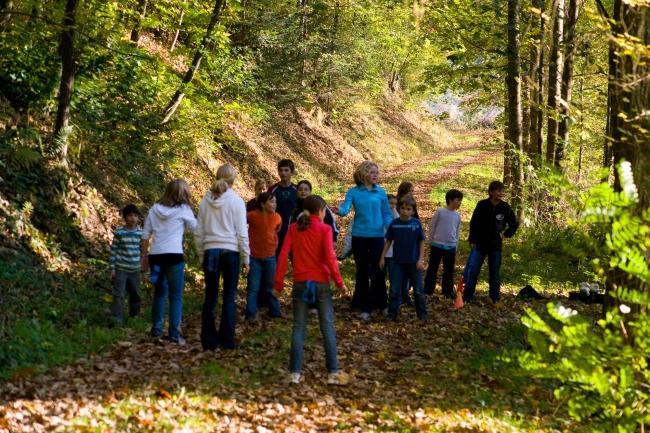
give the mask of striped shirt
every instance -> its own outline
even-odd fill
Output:
[[[142,228],[128,229],[124,227],[120,227],[115,231],[111,247],[110,266],[111,270],[119,270],[131,272],[135,272],[140,271],[140,245],[142,234]]]

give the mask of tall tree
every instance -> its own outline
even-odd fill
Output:
[[[507,50],[507,75],[506,79],[508,95],[507,111],[508,117],[508,144],[505,157],[511,167],[513,192],[513,204],[516,209],[521,210],[521,189],[523,181],[523,173],[520,161],[520,156],[522,149],[522,109],[521,105],[520,42],[520,0],[508,0],[508,12],[507,35],[508,39]]]
[[[72,96],[75,74],[74,44],[76,20],[76,13],[78,4],[78,0],[67,0],[65,5],[59,49],[62,64],[60,85],[58,95],[58,102],[57,113],[53,133],[53,143],[60,162],[67,165],[67,157],[69,130],[70,108],[70,104]]]
[[[561,84],[563,64],[563,55],[562,51],[564,22],[564,0],[555,0],[553,9],[554,15],[553,38],[550,54],[548,79],[547,124],[547,134],[546,161],[550,163],[554,162],[558,130],[558,117],[561,98]]]
[[[200,66],[202,60],[212,39],[214,31],[219,21],[222,9],[226,0],[216,0],[206,32],[200,44],[195,53],[192,61],[184,77],[180,88],[174,94],[164,111],[161,124],[165,124],[169,122],[180,105],[185,95],[185,87],[191,83]]]
[[[3,31],[9,22],[11,18],[11,13],[13,6],[13,0],[0,0],[0,31]]]
[[[570,110],[572,95],[574,61],[576,49],[576,27],[580,10],[580,4],[579,0],[569,0],[569,5],[566,18],[565,29],[565,49],[564,62],[562,76],[561,95],[562,99],[559,111],[560,116],[558,130],[558,139],[555,152],[554,163],[555,167],[560,167],[560,163],[564,158],[565,148],[568,144],[569,140],[570,116]]]
[[[533,164],[537,164],[542,153],[543,141],[543,125],[544,111],[542,108],[544,97],[544,92],[545,72],[544,63],[545,35],[546,31],[545,26],[546,21],[545,10],[545,0],[534,0],[534,5],[539,15],[539,26],[537,36],[537,41],[533,45],[533,50],[531,50],[531,66],[530,70],[531,92],[530,115],[531,119],[530,130],[529,148],[528,152],[532,160]]]
[[[139,0],[138,5],[138,15],[130,36],[130,40],[136,44],[139,42],[140,34],[142,26],[142,22],[146,16],[146,12],[148,4],[148,0]]]
[[[170,49],[170,52],[173,52],[175,48],[178,41],[178,40],[182,26],[185,13],[185,9],[184,6],[186,2],[186,0],[183,1],[183,6],[181,6],[181,10],[179,18],[177,25],[177,28],[174,35]]]

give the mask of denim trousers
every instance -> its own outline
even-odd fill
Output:
[[[269,303],[269,312],[272,317],[281,317],[280,304],[273,291],[273,286],[276,268],[276,256],[264,258],[257,258],[250,256],[250,267],[247,279],[247,299],[245,315],[246,319],[254,319],[258,311],[258,295],[260,291],[265,292]]]
[[[385,241],[382,237],[372,238],[352,236],[352,247],[356,269],[355,276],[355,287],[352,302],[352,306],[359,309],[363,312],[369,313],[376,309],[383,310],[387,305],[387,294],[385,278],[385,273],[379,268],[379,262]]]
[[[456,251],[455,249],[443,249],[435,246],[431,246],[427,271],[424,284],[424,293],[430,295],[434,294],[438,271],[441,260],[443,265],[442,286],[442,294],[446,297],[453,298],[454,290],[454,274]]]
[[[181,337],[181,324],[183,301],[184,275],[184,262],[179,263],[171,266],[155,265],[151,266],[152,272],[152,282],[154,285],[154,293],[152,307],[152,321],[153,323],[151,331],[152,335],[158,336],[162,335],[165,316],[165,298],[169,297],[169,325],[168,334],[169,338],[176,340]]]
[[[336,339],[335,322],[332,297],[332,291],[328,284],[324,283],[302,282],[295,282],[293,288],[292,296],[293,310],[293,326],[290,358],[289,371],[298,373],[302,372],[304,344],[308,314],[309,304],[303,300],[303,294],[308,284],[315,284],[319,323],[325,351],[326,365],[328,372],[333,373],[338,371],[338,367],[336,347]]]
[[[486,257],[488,258],[489,278],[489,296],[495,302],[499,301],[500,297],[500,270],[502,250],[492,250],[476,246],[471,251],[466,264],[464,272],[464,276],[465,288],[463,298],[465,302],[469,302],[473,300],[475,292],[478,277],[482,266]]]
[[[427,318],[426,303],[423,291],[422,272],[417,269],[416,263],[398,263],[392,260],[390,272],[391,288],[388,310],[388,314],[389,318],[394,319],[397,317],[402,300],[403,288],[409,280],[413,283],[414,291],[415,308],[418,318],[423,319]]]
[[[119,325],[124,324],[124,298],[128,293],[129,313],[129,317],[133,317],[139,314],[141,305],[141,299],[139,291],[140,281],[140,271],[133,272],[116,269],[113,283],[113,287],[111,308],[111,312],[114,322]]]
[[[227,349],[232,349],[236,347],[235,337],[236,317],[237,313],[235,301],[240,267],[240,257],[239,252],[223,249],[209,249],[204,252],[203,267],[205,279],[205,296],[202,311],[201,344],[204,350],[215,350],[218,346]],[[223,289],[221,315],[218,332],[216,326],[216,310],[220,275],[223,279]]]

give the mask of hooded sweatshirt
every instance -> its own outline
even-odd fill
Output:
[[[241,256],[243,264],[248,265],[250,253],[246,206],[243,199],[233,190],[229,188],[228,190],[215,199],[211,191],[207,192],[200,204],[198,218],[198,227],[195,233],[195,237],[197,248],[200,254],[209,249],[224,249],[239,252]]]
[[[195,230],[197,226],[197,222],[191,209],[186,203],[175,207],[169,207],[156,203],[150,210],[146,218],[142,234],[142,239],[147,240],[153,236],[153,240],[149,251],[149,255],[168,254],[183,254],[183,234],[186,228],[191,231]]]

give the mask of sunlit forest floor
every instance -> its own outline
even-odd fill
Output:
[[[505,432],[516,431],[579,431],[581,427],[568,420],[561,404],[552,399],[552,387],[526,378],[517,367],[516,350],[526,350],[525,330],[519,320],[525,308],[543,309],[547,301],[524,302],[514,298],[520,288],[529,283],[549,298],[563,298],[581,277],[577,264],[558,257],[555,251],[523,228],[514,239],[506,241],[502,266],[503,302],[496,308],[487,299],[486,269],[482,272],[477,302],[457,311],[437,293],[428,300],[429,322],[417,321],[414,309],[404,306],[396,323],[377,317],[363,324],[349,307],[349,293],[338,293],[335,300],[339,362],[352,379],[347,386],[327,386],[323,351],[316,317],[312,315],[305,349],[304,378],[300,385],[290,385],[285,381],[290,347],[291,317],[288,289],[281,296],[285,317],[274,321],[263,316],[259,325],[243,324],[245,284],[240,284],[238,306],[240,311],[238,330],[239,350],[203,353],[199,342],[202,281],[196,270],[189,270],[185,298],[184,331],[189,344],[183,348],[147,338],[147,315],[131,324],[127,337],[108,350],[38,375],[17,376],[0,386],[0,431],[172,431],[359,431]],[[435,208],[444,203],[444,192],[454,186],[466,193],[461,210],[465,239],[468,222],[476,202],[486,196],[487,183],[499,177],[503,165],[501,151],[485,132],[462,133],[462,145],[384,171],[381,183],[392,192],[402,179],[415,182],[419,211],[426,226]],[[353,287],[353,262],[350,258],[342,265],[347,286]],[[461,273],[469,248],[463,244],[457,258],[457,275]],[[595,307],[571,305],[596,317]],[[332,204],[341,197],[331,196]]]

